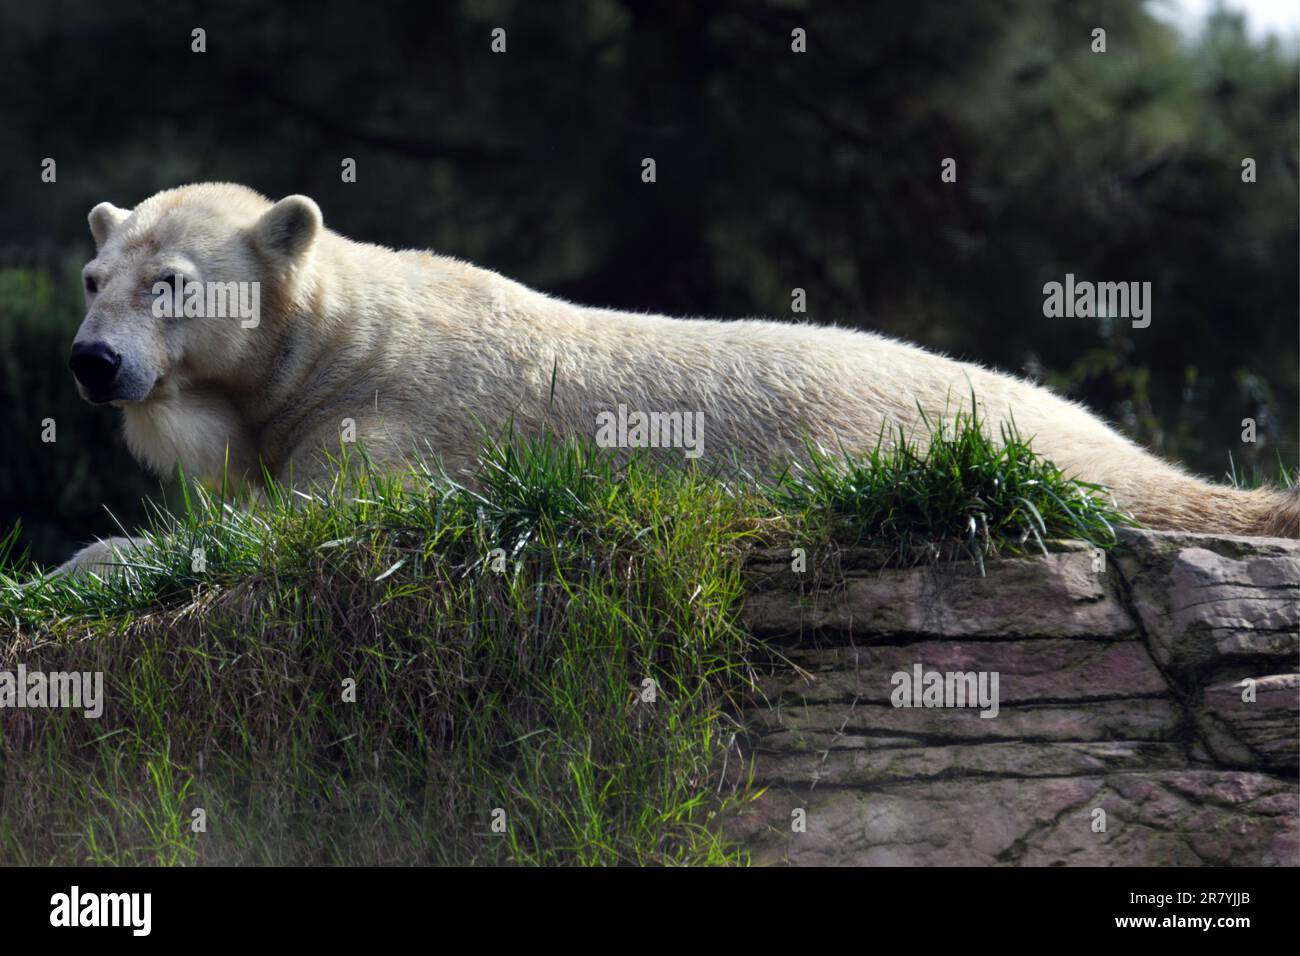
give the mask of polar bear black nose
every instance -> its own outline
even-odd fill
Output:
[[[100,341],[92,343],[77,343],[73,345],[69,365],[79,383],[92,393],[100,393],[106,390],[115,377],[121,364],[121,355]]]

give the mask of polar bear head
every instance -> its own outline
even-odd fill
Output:
[[[88,216],[97,254],[82,270],[87,312],[73,343],[69,362],[84,400],[129,407],[181,396],[190,388],[239,380],[250,369],[267,365],[275,342],[274,320],[310,281],[312,252],[323,227],[320,210],[310,198],[294,195],[275,203],[240,185],[214,183],[181,187],[156,194],[130,211],[103,201]]]

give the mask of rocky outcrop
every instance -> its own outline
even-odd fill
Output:
[[[765,791],[727,824],[759,863],[923,865],[1293,865],[1300,863],[1299,722],[1300,542],[1129,531],[1109,555],[1067,543],[1046,557],[988,561],[983,571],[970,561],[898,570],[873,569],[869,554],[830,555],[816,573],[794,573],[788,555],[766,554],[752,562],[744,618],[773,651],[772,667],[759,679],[759,697],[742,716],[744,767]]]

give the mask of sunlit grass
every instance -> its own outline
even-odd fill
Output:
[[[1009,550],[1036,549],[1045,553],[1049,539],[1072,538],[1107,547],[1115,542],[1115,527],[1135,523],[1115,506],[1103,487],[1067,478],[1055,464],[1033,454],[1030,441],[1006,424],[996,441],[973,413],[959,411],[949,422],[934,422],[924,442],[902,432],[885,436],[864,456],[809,447],[806,462],[795,464],[779,478],[771,492],[781,512],[799,514],[839,543],[869,543],[893,553],[900,562],[958,542],[975,560]]]

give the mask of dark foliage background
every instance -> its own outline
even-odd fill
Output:
[[[349,2],[132,5],[57,0],[0,7],[0,384],[5,463],[0,468],[0,525],[20,519],[37,558],[55,561],[92,534],[140,520],[140,499],[160,488],[127,459],[113,412],[80,404],[64,359],[82,311],[77,270],[93,251],[84,216],[101,199],[129,207],[157,190],[195,180],[237,180],[270,195],[312,194],[332,227],[358,240],[436,249],[590,305],[722,317],[790,314],[791,288],[806,288],[809,318],[879,330],[1039,378],[1101,411],[1143,442],[1201,472],[1220,477],[1230,461],[1268,473],[1297,461],[1297,224],[1297,62],[1294,50],[1250,43],[1238,19],[1220,14],[1197,41],[1184,41],[1134,0],[990,0],[955,2],[766,3],[599,0],[592,2],[450,2],[386,7]],[[1152,327],[1042,316],[1042,285],[1067,273],[1100,281],[1151,281],[1155,293]],[[940,182],[941,158],[958,159],[958,183]],[[1241,442],[1242,418],[1259,420],[1260,441]],[[640,160],[657,159],[658,183],[641,183]],[[507,29],[508,53],[490,52],[492,28]],[[357,159],[358,182],[340,182],[342,157]],[[808,53],[790,52],[790,31],[807,29]],[[1090,52],[1090,32],[1107,29],[1108,53]],[[207,53],[190,52],[192,28],[207,29]],[[1241,182],[1241,160],[1258,161],[1258,183]],[[43,158],[57,159],[57,183],[40,182]],[[56,419],[58,442],[40,441],[44,418]]]

